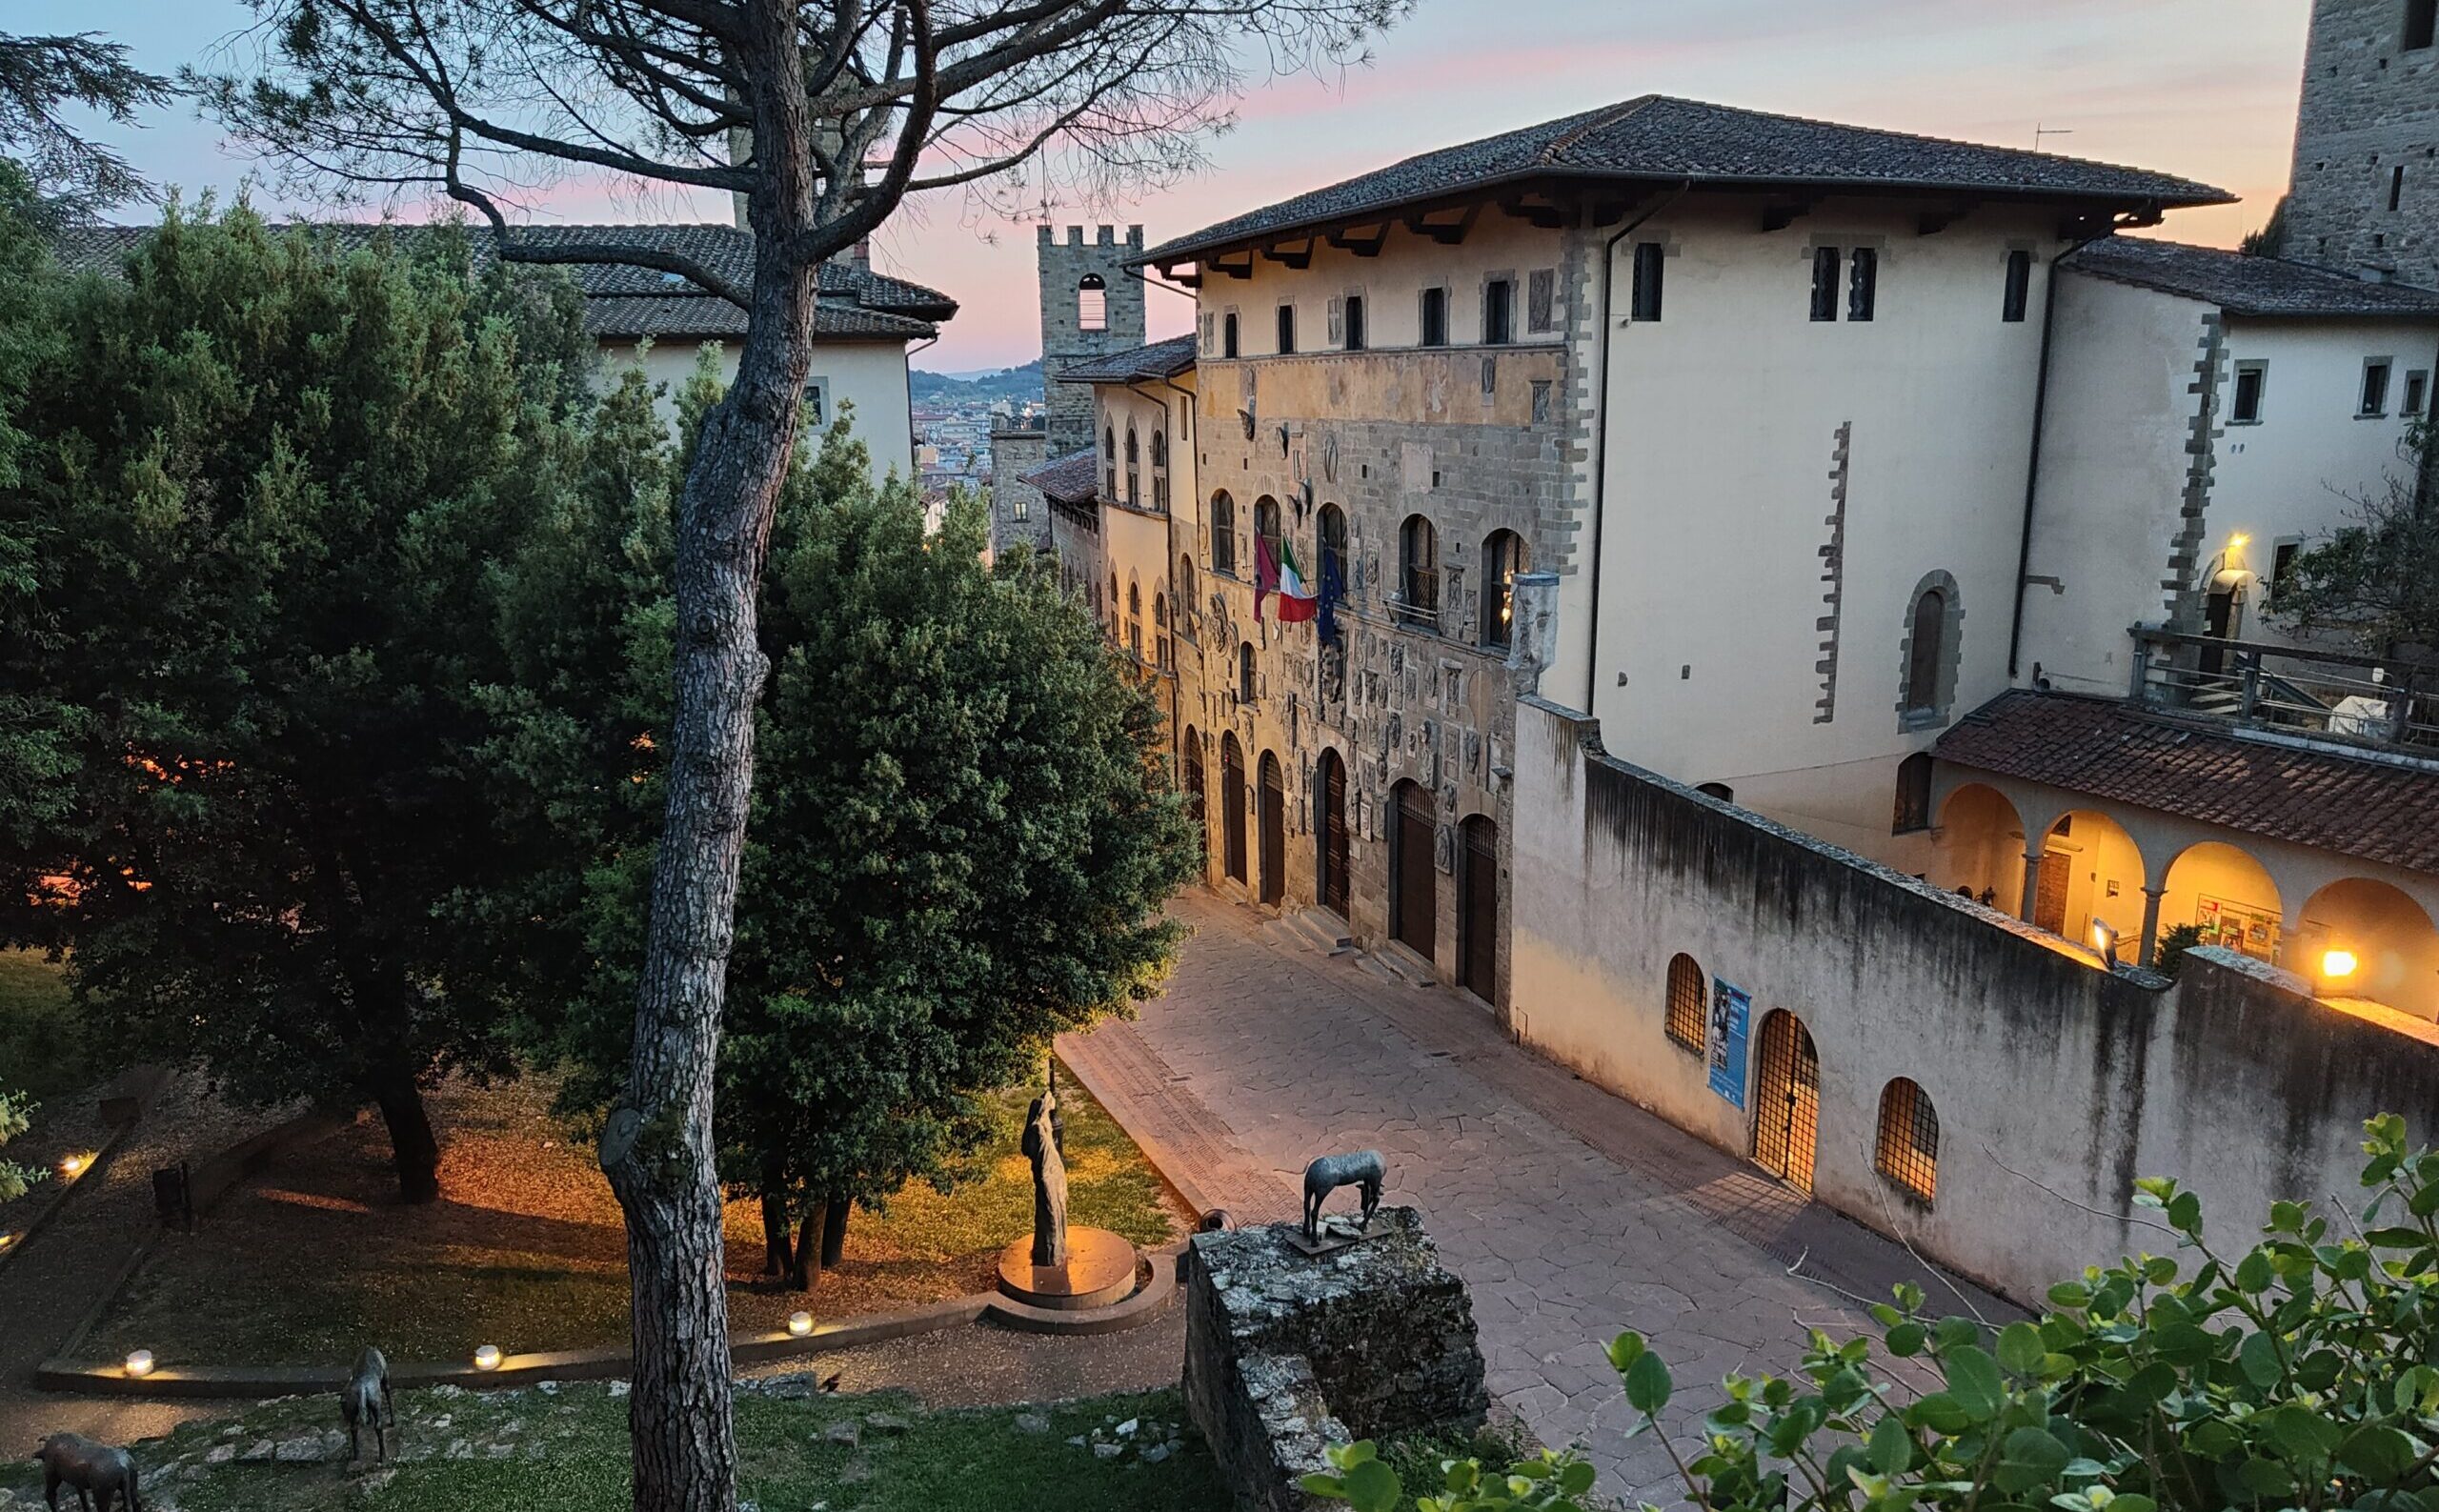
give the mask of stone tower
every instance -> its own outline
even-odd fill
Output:
[[[1093,444],[1093,395],[1089,386],[1059,383],[1056,376],[1066,368],[1097,356],[1142,346],[1146,339],[1144,282],[1124,264],[1144,250],[1142,227],[1130,226],[1122,242],[1112,226],[1099,226],[1095,239],[1087,242],[1083,226],[1068,226],[1063,242],[1055,238],[1053,226],[1043,225],[1038,232],[1038,266],[1050,457],[1056,458]]]
[[[2426,287],[2439,287],[2439,0],[2315,0],[2299,111],[2295,157],[2279,252],[2288,258]]]

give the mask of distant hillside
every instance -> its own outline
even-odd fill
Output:
[[[1003,398],[1020,402],[1026,400],[1040,401],[1044,395],[1042,362],[1038,358],[1022,366],[963,378],[917,370],[910,373],[911,399],[917,404],[982,402],[987,403]]]

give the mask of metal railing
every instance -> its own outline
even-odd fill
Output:
[[[2247,727],[2363,746],[2407,750],[2420,756],[2439,756],[2439,665],[2263,642],[2230,639],[2136,627],[2129,697],[2143,707]]]

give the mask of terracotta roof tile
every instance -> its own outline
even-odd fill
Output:
[[[1088,446],[1022,476],[1022,481],[1035,486],[1051,501],[1074,505],[1088,505],[1097,497],[1099,482],[1096,452]]]
[[[2288,742],[2163,717],[2107,700],[2020,690],[2003,694],[1946,731],[1933,749],[1941,760],[2409,870],[2439,875],[2439,763],[2422,764]]]

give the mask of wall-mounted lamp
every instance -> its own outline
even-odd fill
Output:
[[[2120,932],[2104,921],[2096,918],[2091,923],[2091,937],[2093,947],[2102,953],[2108,968],[2113,971],[2120,964],[2117,952]]]
[[[2341,948],[2332,948],[2324,952],[2321,960],[2321,974],[2325,979],[2339,980],[2351,977],[2359,968],[2359,960],[2354,952]]]

